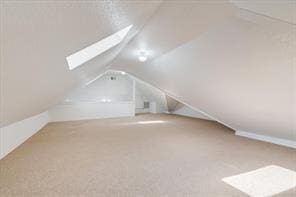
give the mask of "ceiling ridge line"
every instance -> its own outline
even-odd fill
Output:
[[[291,25],[296,26],[296,24],[294,23],[289,22],[278,18],[273,17],[263,14],[253,11],[249,9],[243,8],[239,8],[239,9],[253,14],[256,15],[270,19],[276,21],[283,23],[285,23]]]

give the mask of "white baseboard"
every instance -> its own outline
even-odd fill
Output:
[[[0,128],[0,159],[1,159],[20,145],[37,132],[46,125],[49,121],[49,117],[47,112],[42,113],[23,120],[14,123],[4,127]]]
[[[253,139],[267,142],[271,143],[288,147],[296,149],[296,141],[295,141],[284,139],[273,137],[258,134],[242,131],[236,131],[235,134],[239,136],[245,137]]]

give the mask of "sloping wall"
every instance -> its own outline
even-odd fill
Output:
[[[49,116],[47,112],[43,112],[43,113],[37,115],[17,122],[8,126],[0,128],[0,160],[13,150],[37,132],[43,127],[50,121]]]
[[[196,118],[208,120],[212,120],[212,119],[205,115],[200,112],[193,109],[188,106],[185,105],[181,103],[177,103],[179,104],[175,107],[175,109],[170,113],[178,115],[191,117]]]
[[[0,127],[5,126],[17,121],[27,118],[45,111],[61,101],[72,91],[98,75],[121,50],[131,38],[133,38],[145,23],[156,10],[162,1],[120,1],[112,0],[110,1],[0,1],[1,17],[0,33],[1,53],[0,63],[1,69],[0,75],[1,81],[0,107],[1,111],[0,118]],[[69,71],[68,66],[66,61],[66,57],[114,33],[132,24],[134,25],[123,42],[119,45],[113,48],[76,69]]]
[[[118,1],[56,2],[52,1],[40,2],[0,1],[1,27],[0,32],[1,54],[0,63],[1,69],[0,128],[43,112],[63,100],[68,93],[92,79],[109,67],[119,70],[126,70],[180,101],[196,108],[235,130],[288,139],[296,140],[296,52],[295,7],[292,1],[285,0],[271,4],[267,3],[259,4],[253,1],[232,4],[228,0],[216,2],[208,1],[164,1]],[[73,71],[69,71],[65,57],[131,24],[134,26],[123,43]],[[138,62],[137,57],[139,50],[147,51],[148,61],[144,63]]]
[[[295,61],[296,48],[295,39],[296,31],[294,25],[251,13],[246,17],[241,12],[235,17],[228,18],[226,22],[220,23],[213,28],[205,28],[203,32],[196,34],[195,38],[157,58],[150,57],[151,61],[141,65],[134,64],[126,58],[132,65],[124,66],[124,64],[114,66],[132,73],[162,90],[175,98],[196,108],[208,114],[215,119],[236,130],[246,131],[258,134],[292,140],[296,140],[295,119],[295,81],[296,76]],[[178,38],[172,31],[168,39]],[[136,46],[136,38],[128,46]],[[194,18],[198,21],[204,18]],[[143,32],[151,30],[145,28]],[[124,59],[124,55],[117,57]],[[189,28],[182,31],[190,31]],[[155,23],[148,26],[158,25]],[[162,27],[158,26],[160,32]],[[179,23],[174,25],[178,27]]]
[[[167,95],[166,94],[166,99],[169,113],[178,115],[190,117],[202,119],[211,120],[213,120],[201,112],[186,105],[182,103],[181,103],[173,98]]]

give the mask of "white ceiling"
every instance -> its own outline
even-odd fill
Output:
[[[197,1],[192,2],[176,1],[167,1],[162,4],[160,8],[151,18],[142,30],[125,48],[115,60],[110,64],[113,66],[137,66],[144,63],[139,63],[137,58],[139,51],[144,51],[148,53],[148,61],[151,61],[163,54],[191,40],[198,35],[203,33],[210,28],[213,28],[218,25],[222,24],[235,15],[236,7],[229,3],[200,3]]]
[[[131,73],[153,85],[182,102],[199,109],[210,117],[234,129],[283,138],[290,139],[296,139],[295,133],[296,109],[294,110],[295,100],[293,94],[296,90],[296,86],[292,86],[296,76],[295,56],[296,52],[296,26],[283,21],[241,9],[228,2],[218,4],[204,3],[204,1],[179,5],[178,3],[172,2],[163,3],[151,20],[143,29],[126,47],[116,58],[112,63],[114,69],[124,70]],[[144,41],[148,44],[147,50],[156,50],[147,62],[141,63],[137,60],[137,55],[131,52],[141,49],[139,44]],[[175,24],[166,25],[172,18]],[[175,20],[174,16],[181,20]],[[183,15],[178,13],[187,13]]]
[[[75,1],[1,1],[1,81],[1,124],[2,126],[34,115],[46,110],[61,100],[71,91],[93,77],[99,74],[104,67],[113,59],[122,48],[140,29],[157,9],[161,2],[155,1]],[[69,71],[66,61],[66,57],[81,49],[114,33],[131,24],[135,25],[127,36],[127,40],[120,45],[112,49],[73,71]]]
[[[6,125],[45,111],[65,98],[69,93],[97,76],[108,68],[128,71],[181,100],[205,112],[232,127],[277,136],[281,135],[278,131],[283,132],[286,138],[292,136],[293,126],[292,108],[293,88],[288,85],[293,83],[293,60],[295,63],[295,24],[296,12],[295,1],[254,0],[242,1],[206,1],[202,0],[190,1],[172,0],[158,1],[117,1],[112,1],[10,1],[1,1],[1,103],[1,126]],[[69,72],[65,57],[114,33],[131,24],[135,25],[122,43],[76,69]],[[137,54],[140,50],[145,50],[150,54],[146,63],[138,63]],[[234,93],[242,86],[243,100]],[[213,84],[220,79],[220,84]],[[230,88],[236,88],[235,92]]]
[[[295,14],[296,8],[296,1],[294,0],[243,0],[245,1],[239,0],[231,0],[229,1],[233,3],[237,6],[242,9],[248,10],[252,12],[257,14],[266,16],[289,23],[294,24],[296,25],[296,18]]]

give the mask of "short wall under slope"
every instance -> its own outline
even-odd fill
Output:
[[[0,128],[0,159],[1,159],[28,139],[46,125],[49,121],[49,117],[47,112],[45,112],[34,116],[14,123],[4,127]]]
[[[103,103],[74,103],[60,104],[49,110],[50,120],[54,122],[61,121],[81,120],[90,119],[97,119],[117,117],[124,117],[133,116],[135,115],[135,111],[134,109],[135,107],[133,102],[113,102],[107,103],[109,102]]]
[[[170,112],[173,114],[184,116],[196,118],[209,120],[213,120],[212,119],[202,113],[191,108],[183,104],[179,103],[176,107],[174,111]]]

